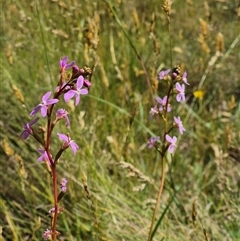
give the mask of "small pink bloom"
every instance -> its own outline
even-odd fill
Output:
[[[61,191],[64,192],[68,191],[67,190],[67,184],[68,180],[65,178],[63,178],[60,186],[61,187]]]
[[[164,79],[164,77],[168,75],[168,73],[172,70],[168,69],[166,70],[160,71],[158,77],[160,80]]]
[[[79,76],[76,83],[76,90],[69,90],[65,95],[64,93],[64,98],[65,102],[67,102],[72,98],[75,96],[76,100],[75,98],[75,105],[77,106],[80,100],[80,95],[84,95],[88,94],[88,90],[86,89],[82,89],[84,83],[84,79],[83,76]]]
[[[167,104],[167,112],[170,112],[171,110],[171,106],[168,102],[168,106],[167,103],[167,96],[165,96],[162,100],[160,97],[156,97],[157,102],[160,104],[159,111],[161,111],[165,110]]]
[[[177,93],[176,99],[179,103],[182,99],[182,101],[185,101],[185,86],[184,84],[180,85],[177,81],[176,85],[176,89]]]
[[[54,207],[52,208],[48,211],[49,215],[47,216],[53,216],[51,215],[55,213],[55,208]],[[59,213],[65,209],[61,207],[58,207],[58,213]]]
[[[63,148],[63,149],[67,149],[70,146],[74,154],[75,156],[78,149],[79,149],[78,145],[73,141],[75,140],[70,140],[72,139],[68,136],[60,133],[57,133],[57,134],[59,138],[59,139],[64,141]]]
[[[174,121],[177,126],[178,126],[180,134],[183,134],[183,131],[185,131],[185,128],[184,128],[181,120],[179,116],[177,117],[174,116]]]
[[[183,74],[182,79],[185,84],[190,85],[187,80],[187,73],[186,70]]]
[[[50,240],[51,238],[51,236],[52,232],[48,229],[46,229],[46,230],[43,235],[44,236],[42,236],[44,240]]]
[[[151,118],[155,115],[159,113],[157,109],[157,106],[153,106],[155,107],[151,108],[150,113],[150,118]]]
[[[62,109],[58,109],[56,112],[56,116],[57,120],[64,119],[66,120],[66,126],[69,126],[70,124],[70,122],[68,116],[68,112],[64,109],[60,108]]]
[[[177,147],[176,143],[177,141],[177,137],[173,136],[173,138],[172,138],[167,134],[165,138],[166,138],[167,142],[171,144],[169,145],[168,149],[169,153],[173,153],[176,147]]]
[[[153,148],[155,145],[155,143],[161,138],[158,136],[156,137],[151,137],[148,142],[148,146],[149,148]]]

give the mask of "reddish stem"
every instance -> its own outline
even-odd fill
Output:
[[[52,223],[52,241],[55,241],[56,239],[56,230],[57,232],[56,228],[58,212],[58,204],[57,195],[58,197],[57,190],[57,178],[56,165],[54,164],[52,168],[52,175],[53,187],[54,203],[54,213]]]
[[[54,105],[55,104],[51,105],[48,111],[47,132],[47,134],[45,148],[45,149],[47,153],[49,161],[50,159],[51,169],[53,188],[54,207],[54,211],[51,226],[52,237],[52,241],[54,241],[56,240],[57,232],[56,227],[57,223],[58,209],[58,203],[57,196],[58,198],[57,185],[57,176],[56,163],[52,157],[51,158],[50,149],[51,135],[53,127],[52,128],[51,122],[51,118]],[[59,97],[59,93],[58,93],[55,98],[57,98]]]

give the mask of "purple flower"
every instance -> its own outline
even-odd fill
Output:
[[[183,74],[182,79],[185,84],[190,85],[187,80],[187,73],[186,70]]]
[[[180,100],[185,101],[185,86],[184,84],[180,85],[177,81],[176,86],[176,90],[178,94],[177,93],[176,99],[178,102],[182,101]]]
[[[79,76],[76,83],[76,90],[69,90],[65,95],[64,93],[64,98],[65,102],[67,102],[72,98],[75,96],[76,97],[75,104],[77,106],[80,100],[80,95],[84,95],[88,94],[88,90],[86,89],[82,89],[84,83],[84,79],[83,76]]]
[[[46,229],[46,230],[43,235],[44,236],[42,236],[44,240],[50,240],[52,232],[48,229]]]
[[[183,134],[183,131],[186,131],[184,127],[183,126],[182,122],[179,116],[177,117],[174,116],[174,121],[177,126],[178,126],[180,134]]]
[[[65,119],[66,121],[66,126],[69,126],[70,124],[70,122],[68,116],[68,112],[64,109],[59,109],[56,111],[56,115],[57,121],[61,119]]]
[[[63,178],[60,186],[61,187],[61,191],[64,192],[68,191],[67,190],[67,185],[66,187],[68,180],[65,178]]]
[[[177,138],[178,137],[173,136],[173,138],[172,138],[167,134],[165,138],[166,138],[167,142],[171,143],[170,144],[168,148],[169,153],[173,153],[177,145],[176,146]]]
[[[167,112],[170,112],[171,110],[171,106],[168,102],[168,106],[167,103],[167,96],[165,96],[162,100],[160,97],[156,97],[157,102],[160,104],[159,111],[163,111],[166,107],[167,104]]]
[[[51,163],[48,156],[46,151],[42,149],[38,148],[37,147],[38,152],[42,155],[37,159],[37,161],[44,162],[46,161],[50,164]],[[51,157],[52,159],[52,154]]]
[[[151,137],[148,142],[148,146],[149,148],[153,148],[155,144],[160,138],[159,136],[155,137]]]
[[[74,154],[75,156],[78,149],[79,149],[78,145],[73,141],[75,140],[70,140],[72,139],[68,136],[60,133],[57,133],[57,134],[59,138],[59,139],[64,141],[63,148],[63,149],[67,149],[70,146]]]
[[[150,117],[151,119],[154,115],[158,114],[157,106],[153,106],[155,107],[151,108],[150,113]]]
[[[24,129],[20,136],[20,139],[22,136],[25,141],[29,136],[30,135],[34,134],[33,133],[32,126],[33,125],[40,119],[38,118],[35,119],[31,121],[32,122],[27,123],[24,125]]]
[[[73,61],[69,63],[66,62],[68,62],[68,58],[66,55],[64,58],[60,59],[59,63],[60,69],[61,72],[65,71],[65,70],[74,66],[75,62],[76,61]]]
[[[43,116],[44,118],[47,114],[47,110],[48,106],[56,103],[60,100],[56,99],[49,99],[50,95],[51,97],[51,92],[52,91],[48,92],[42,97],[42,102],[33,109],[30,114],[31,117],[36,115],[38,111],[42,110],[41,111],[42,118]]]
[[[172,70],[168,69],[166,70],[160,71],[158,77],[160,80],[163,79],[164,79],[164,77],[168,75],[168,73]]]

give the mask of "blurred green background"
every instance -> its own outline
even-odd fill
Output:
[[[59,178],[64,177],[68,179],[68,191],[61,203],[65,210],[58,218],[59,240],[147,240],[153,210],[161,174],[161,161],[159,155],[152,149],[146,147],[147,141],[152,134],[158,135],[162,127],[155,121],[149,121],[149,110],[153,105],[148,83],[148,78],[152,87],[154,96],[164,96],[167,90],[165,83],[157,81],[157,74],[163,68],[171,68],[171,64],[178,64],[188,72],[187,103],[175,107],[175,115],[180,115],[187,130],[179,140],[178,148],[174,156],[167,165],[165,186],[157,218],[160,224],[153,240],[208,240],[222,240],[235,241],[240,239],[240,109],[239,105],[240,95],[240,4],[238,0],[187,1],[173,1],[171,14],[170,35],[168,29],[167,17],[161,7],[163,1],[149,0],[80,1],[75,0],[63,1],[17,1],[9,0],[1,3],[1,113],[0,117],[1,139],[0,157],[1,175],[0,225],[2,232],[2,240],[41,240],[42,234],[49,226],[48,211],[51,207],[52,199],[50,184],[51,180],[43,164],[36,161],[38,156],[36,143],[31,138],[25,141],[19,139],[24,124],[30,120],[29,113],[39,102],[43,94],[50,90],[54,90],[57,84],[59,71],[59,60],[66,55],[80,66],[88,66],[93,69],[91,95],[81,97],[80,105],[75,108],[71,105],[67,106],[72,128],[67,130],[71,136],[79,145],[80,149],[76,157],[71,155],[71,150],[66,150],[58,166]],[[87,199],[82,180],[86,174],[91,200]],[[56,137],[52,142],[52,151],[58,150],[60,144]],[[66,132],[64,123],[60,123],[54,132]],[[98,219],[98,228],[93,222]],[[172,51],[169,50],[171,38]],[[44,126],[44,119],[39,122]],[[147,69],[144,73],[142,65]]]

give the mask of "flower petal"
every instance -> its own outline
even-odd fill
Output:
[[[80,99],[80,95],[76,95],[75,104],[76,107],[79,103]]]
[[[83,85],[84,81],[84,80],[83,76],[80,75],[77,80],[77,81],[76,85],[77,89],[81,89]]]
[[[40,104],[38,105],[31,111],[30,116],[31,117],[35,116],[40,109],[41,109],[42,105]]]
[[[69,140],[68,136],[64,134],[58,133],[57,134],[60,140],[62,140],[66,142],[70,141]]]
[[[56,103],[60,100],[56,99],[51,99],[46,101],[46,105],[51,105]]]
[[[73,90],[72,90],[68,91],[68,92],[64,94],[64,98],[65,102],[67,102],[72,98],[73,98],[76,92]]]
[[[41,111],[41,113],[42,117],[46,117],[47,113],[47,106],[42,106]]]
[[[172,143],[172,138],[167,134],[165,137],[168,142],[171,143]]]
[[[79,148],[77,144],[75,142],[71,141],[70,145],[72,150],[74,154],[75,156],[76,154],[76,153]]]
[[[48,100],[51,95],[51,91],[50,91],[45,94],[44,95],[42,98],[43,103],[44,102]]]

